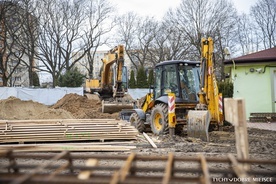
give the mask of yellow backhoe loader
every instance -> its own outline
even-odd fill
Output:
[[[102,112],[107,113],[111,113],[118,112],[126,108],[133,108],[133,103],[126,95],[128,85],[127,84],[128,79],[127,74],[127,69],[124,65],[124,45],[119,45],[107,52],[107,57],[102,59],[103,65],[101,71],[101,75],[100,79],[86,79],[86,88],[89,88],[90,93],[97,93],[102,101]]]
[[[206,39],[202,38],[202,49],[201,62],[187,61],[165,61],[160,63],[155,66],[155,81],[152,92],[150,91],[146,96],[145,100],[141,106],[142,107],[128,111],[124,109],[121,113],[122,117],[127,113],[132,112],[129,116],[129,121],[141,132],[145,131],[146,125],[150,125],[152,132],[157,135],[169,132],[172,136],[177,131],[181,131],[184,125],[187,125],[188,136],[201,138],[203,140],[208,141],[208,130],[210,122],[214,125],[218,126],[222,126],[223,120],[222,112],[219,107],[219,99],[221,94],[218,93],[218,88],[213,68],[213,40],[210,38]]]

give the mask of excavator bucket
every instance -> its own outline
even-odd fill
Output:
[[[201,110],[190,110],[188,113],[188,125],[187,132],[189,137],[192,137],[199,138],[204,141],[209,141],[208,130],[210,122],[210,118],[211,118],[209,111]]]
[[[133,103],[128,101],[115,101],[109,102],[111,101],[106,101],[102,100],[102,112],[105,113],[112,113],[119,112],[124,109],[133,109]]]

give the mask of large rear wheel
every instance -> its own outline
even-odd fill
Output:
[[[144,132],[146,128],[145,125],[145,121],[141,119],[137,113],[132,113],[129,120],[132,126],[134,126],[140,133]]]
[[[151,129],[154,134],[159,135],[168,133],[169,129],[168,124],[168,108],[167,104],[161,104],[163,103],[159,104],[158,104],[154,107],[153,108],[151,114]]]

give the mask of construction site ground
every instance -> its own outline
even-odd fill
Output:
[[[142,134],[138,135],[137,140],[125,144],[137,147],[129,151],[94,152],[76,152],[75,154],[81,155],[94,154],[99,155],[103,154],[108,155],[129,155],[131,151],[141,155],[159,156],[166,155],[172,152],[176,156],[186,156],[190,157],[202,154],[206,156],[219,157],[225,157],[229,154],[236,155],[235,134],[233,126],[225,126],[223,131],[214,131],[209,134],[210,138],[210,142],[204,142],[198,139],[190,138],[185,135],[176,135],[173,140],[169,135],[158,136],[154,135],[150,132],[147,133],[157,146],[157,149],[152,147]],[[109,119],[107,118],[118,119],[119,113],[107,114],[101,112],[101,102],[96,99],[88,99],[85,97],[74,94],[70,94],[65,96],[55,104],[51,106],[47,106],[31,101],[25,101],[12,97],[0,101],[0,119],[5,120],[47,119]],[[248,131],[249,157],[252,159],[275,160],[276,156],[276,123],[273,122],[269,123],[248,123]],[[269,167],[267,168],[262,168],[259,165],[260,169],[271,170],[275,170],[276,168]],[[7,161],[0,158],[0,165]],[[33,162],[33,160],[24,160],[24,163]],[[109,164],[118,165],[117,161]],[[40,163],[39,159],[36,163]],[[215,167],[220,167],[220,164]]]

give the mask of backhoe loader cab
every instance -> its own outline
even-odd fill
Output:
[[[154,93],[153,91],[154,97],[157,101],[155,103],[159,101],[166,103],[165,98],[167,98],[169,92],[175,93],[176,99],[176,103],[197,103],[198,99],[197,94],[199,91],[200,62],[182,61],[166,61],[156,65],[155,70],[155,76]]]

